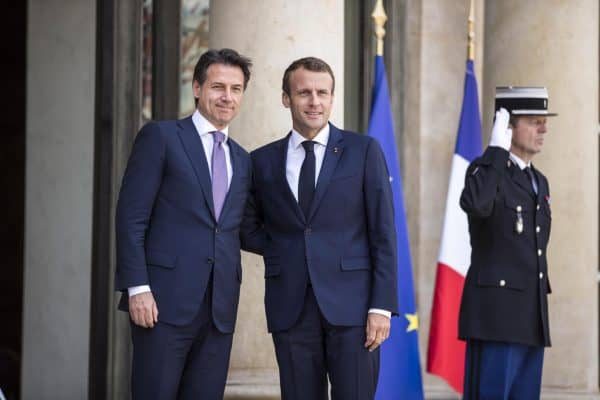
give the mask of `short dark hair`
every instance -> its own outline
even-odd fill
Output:
[[[224,48],[219,50],[214,49],[210,49],[201,55],[194,69],[193,80],[198,82],[201,86],[206,81],[207,77],[207,71],[210,65],[215,64],[220,64],[239,67],[242,71],[244,76],[244,90],[245,90],[250,79],[252,63],[251,59],[240,54],[235,50],[227,48]]]
[[[335,87],[335,78],[332,70],[330,66],[324,61],[318,58],[314,57],[306,57],[297,60],[293,62],[287,68],[284,73],[282,83],[282,90],[289,96],[291,95],[290,90],[290,82],[289,82],[291,73],[296,70],[302,68],[312,72],[327,72],[331,76],[332,80],[332,95]]]

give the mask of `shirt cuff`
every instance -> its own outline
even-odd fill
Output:
[[[390,311],[374,308],[372,308],[368,310],[368,313],[372,313],[382,315],[388,318],[391,318],[391,313]]]
[[[151,290],[149,285],[138,285],[140,286],[129,287],[128,290],[129,297],[131,297],[135,295],[147,292],[150,292]]]

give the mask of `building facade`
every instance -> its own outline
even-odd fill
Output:
[[[330,62],[337,79],[333,123],[364,132],[368,118],[374,46],[370,16],[374,1],[328,0],[225,0],[197,2],[157,0],[30,0],[18,11],[25,16],[17,26],[27,64],[14,64],[10,73],[24,72],[20,91],[27,101],[6,110],[22,110],[24,120],[5,154],[24,154],[5,171],[24,187],[22,201],[11,210],[21,242],[11,246],[10,285],[16,292],[1,291],[2,304],[22,295],[22,303],[11,307],[9,331],[22,339],[11,347],[20,360],[20,390],[22,399],[128,399],[130,344],[127,315],[116,311],[117,294],[113,291],[114,255],[114,212],[120,181],[135,134],[145,119],[175,118],[188,111],[194,100],[186,93],[190,67],[203,47],[232,47],[254,59],[253,75],[239,116],[231,127],[231,135],[249,151],[284,135],[291,127],[288,112],[281,106],[281,76],[290,61],[310,54]],[[546,352],[542,397],[550,399],[598,399],[599,395],[598,275],[599,177],[599,5],[595,0],[476,0],[476,68],[480,91],[484,144],[489,139],[495,85],[547,85],[551,106],[560,115],[550,121],[545,149],[534,161],[550,180],[554,221],[548,255],[552,290],[550,310],[553,347]],[[385,51],[403,180],[420,323],[421,359],[425,360],[430,312],[450,168],[461,105],[466,56],[469,0],[385,0],[388,17]],[[271,337],[267,334],[263,306],[263,263],[257,256],[243,254],[244,277],[226,397],[230,399],[279,398],[277,372]],[[425,375],[427,398],[446,399],[457,398],[442,380]]]

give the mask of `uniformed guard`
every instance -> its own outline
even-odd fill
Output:
[[[520,399],[539,399],[541,382],[544,347],[550,346],[548,319],[547,295],[551,292],[547,268],[546,249],[550,234],[551,216],[549,186],[546,177],[532,165],[531,160],[542,148],[546,135],[546,117],[557,115],[548,111],[548,95],[545,87],[496,87],[495,118],[489,146],[482,156],[473,161],[466,172],[465,186],[460,199],[461,208],[468,214],[470,238],[472,248],[471,263],[463,290],[459,321],[459,337],[467,342],[465,369],[464,399]]]

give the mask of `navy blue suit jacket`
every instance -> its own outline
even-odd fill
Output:
[[[275,332],[291,328],[302,310],[309,277],[321,311],[331,324],[341,326],[365,326],[368,308],[378,308],[397,313],[396,246],[392,195],[388,172],[380,146],[373,138],[340,130],[331,124],[330,135],[310,213],[306,218],[288,185],[286,177],[286,161],[289,136],[251,152],[253,167],[253,194],[249,200],[243,230],[243,248],[264,255],[266,285],[265,304],[269,332]]]
[[[159,320],[176,325],[183,325],[192,321],[199,311],[211,273],[213,277],[212,311],[214,323],[221,332],[232,332],[235,324],[242,273],[241,269],[239,231],[251,180],[251,162],[248,153],[229,137],[228,141],[233,171],[231,184],[219,220],[215,220],[210,173],[201,140],[190,117],[177,121],[150,122],[142,128],[136,138],[123,180],[116,213],[117,256],[116,289],[124,291],[119,308],[127,311],[127,287],[149,284],[156,301],[159,312]]]

